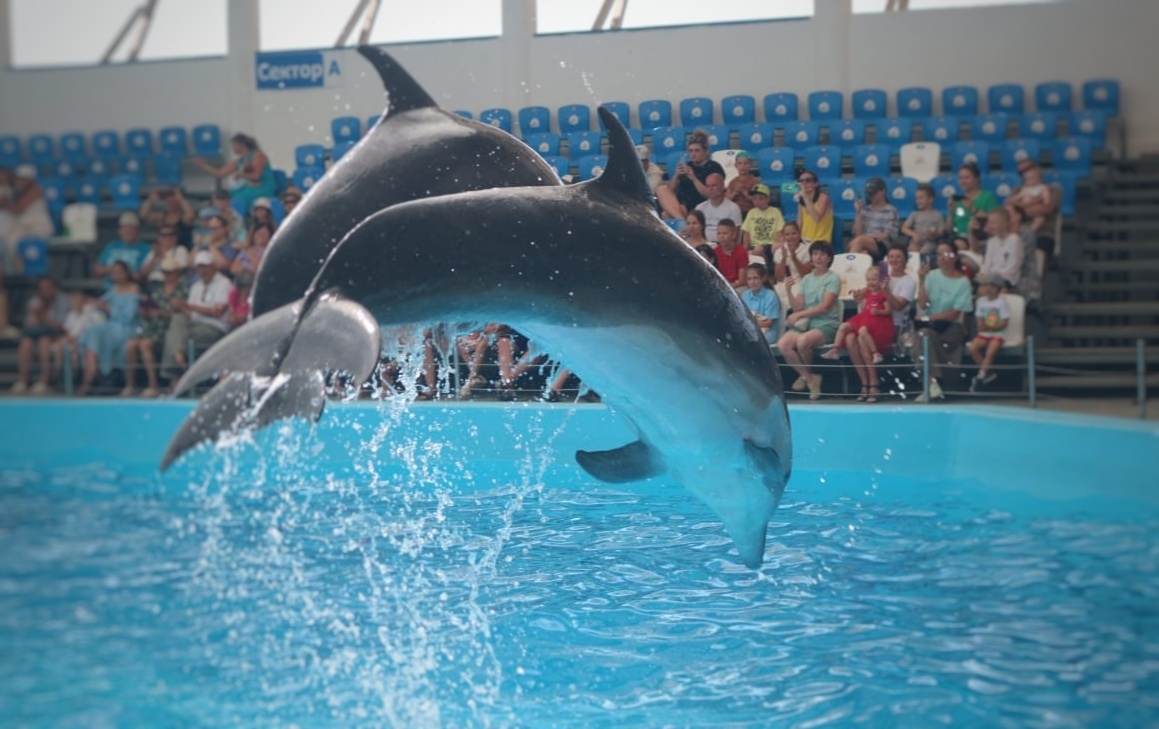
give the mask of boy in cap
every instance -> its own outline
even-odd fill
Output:
[[[980,385],[988,384],[997,379],[997,374],[989,371],[1004,342],[1004,337],[1011,315],[1007,301],[1000,291],[1004,281],[994,273],[981,273],[977,279],[978,286],[975,311],[978,333],[968,346],[969,355],[979,367],[978,373],[971,382],[970,391],[974,393]]]
[[[135,212],[123,212],[119,219],[119,237],[106,245],[93,269],[95,275],[103,277],[105,288],[110,289],[113,283],[109,275],[111,267],[118,261],[124,262],[133,276],[137,275],[152,247],[140,240],[140,220]]]
[[[753,206],[748,213],[741,228],[741,242],[746,250],[761,246],[765,247],[761,253],[767,253],[777,242],[779,235],[785,224],[780,210],[770,206],[770,188],[762,183],[757,183],[749,193]]]

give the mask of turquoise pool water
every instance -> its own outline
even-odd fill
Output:
[[[1159,433],[1154,426],[989,408],[795,408],[796,471],[771,531],[763,570],[744,569],[714,515],[683,491],[659,481],[613,488],[591,483],[571,462],[574,449],[617,446],[630,433],[605,407],[420,405],[404,411],[364,404],[332,407],[316,430],[286,425],[216,452],[198,452],[161,478],[154,466],[187,403],[9,402],[0,409],[0,726],[496,726],[1155,726],[1159,716]]]

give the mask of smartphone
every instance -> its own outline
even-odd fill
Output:
[[[922,264],[927,266],[931,269],[935,268],[937,263],[937,252],[930,252],[920,254],[920,260]]]

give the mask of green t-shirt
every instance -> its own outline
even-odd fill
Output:
[[[784,220],[780,210],[770,206],[763,211],[755,207],[750,210],[745,219],[741,229],[749,234],[750,245],[775,245],[778,235],[784,226]]]
[[[947,277],[939,270],[932,270],[925,279],[925,288],[929,303],[926,313],[930,315],[938,314],[953,310],[957,310],[961,312],[970,312],[974,309],[970,283],[969,279],[965,276],[954,278]]]
[[[841,284],[840,277],[831,270],[822,275],[811,273],[804,276],[800,283],[806,308],[812,308],[821,304],[825,293],[832,293],[836,296],[840,296]],[[824,322],[829,321],[836,327],[839,323],[840,306],[836,301],[832,308],[826,313],[809,317],[809,328],[815,328]]]
[[[956,235],[963,237],[968,236],[971,219],[976,212],[989,212],[1000,206],[995,194],[983,189],[972,202],[973,212],[967,207],[966,201],[955,201],[952,206],[952,212],[953,228]]]

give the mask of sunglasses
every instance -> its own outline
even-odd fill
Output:
[[[818,180],[813,177],[803,177],[798,179],[798,183],[802,183],[815,182]]]

